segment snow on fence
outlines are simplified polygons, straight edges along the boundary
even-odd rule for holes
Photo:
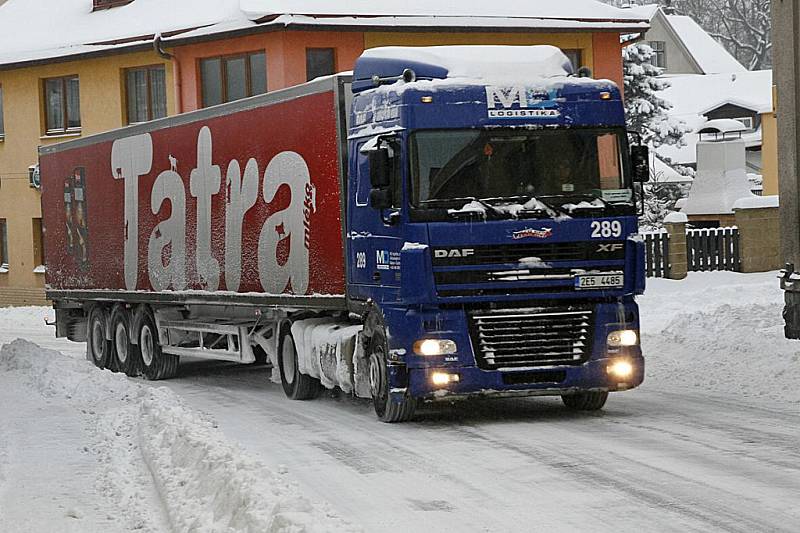
[[[722,228],[686,229],[687,253],[687,266],[689,271],[741,271],[740,235],[737,227],[726,227]]]
[[[642,233],[645,242],[646,272],[647,277],[668,277],[670,272],[669,251],[669,235],[665,229],[659,231]]]

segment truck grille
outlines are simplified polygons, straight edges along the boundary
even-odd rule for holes
[[[587,360],[591,352],[591,342],[593,335],[593,314],[591,308],[565,307],[561,308],[490,311],[475,311],[470,314],[470,329],[478,366],[487,370],[517,369],[527,367],[558,365],[579,365]]]

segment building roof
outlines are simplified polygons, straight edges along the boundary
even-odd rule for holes
[[[634,13],[592,0],[560,0],[556,2],[515,2],[496,4],[475,0],[428,2],[417,0],[389,3],[360,0],[341,2],[325,0],[170,0],[167,7],[163,0],[136,0],[126,5],[92,13],[90,0],[58,0],[55,8],[52,0],[8,0],[0,9],[0,68],[14,68],[37,62],[44,62],[146,46],[156,34],[163,34],[166,41],[174,45],[193,39],[206,39],[217,35],[291,27],[372,28],[404,28],[421,30],[438,28],[465,29],[568,31],[644,31],[649,23]],[[44,24],[55,17],[59,24]]]
[[[696,160],[696,146],[699,130],[708,122],[704,115],[727,104],[732,104],[760,113],[770,112],[773,108],[772,99],[772,71],[764,70],[722,74],[704,75],[693,74],[662,76],[672,86],[657,94],[674,106],[669,112],[670,117],[684,121],[693,132],[684,136],[688,146],[680,148],[665,146],[658,148],[658,153],[679,164],[694,164]],[[761,146],[761,130],[741,135],[749,147]]]
[[[667,19],[675,32],[703,73],[708,74],[742,72],[748,70],[740,63],[726,50],[724,46],[708,34],[695,20],[688,16],[668,15]]]

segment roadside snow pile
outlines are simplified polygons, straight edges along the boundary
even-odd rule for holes
[[[679,390],[689,387],[782,403],[800,404],[800,342],[784,339],[782,316],[783,299],[776,273],[742,274],[727,272],[710,273],[690,273],[686,280],[676,281],[659,279],[649,280],[645,296],[640,299],[642,322],[642,343],[646,361],[646,385],[664,389]]]
[[[233,532],[336,532],[358,530],[334,514],[327,504],[312,503],[301,495],[299,489],[288,477],[287,472],[275,473],[249,457],[238,447],[228,442],[213,420],[187,408],[176,394],[165,388],[155,388],[132,381],[119,374],[98,370],[89,363],[20,339],[0,347],[0,373],[14,373],[16,378],[48,397],[62,397],[84,413],[96,439],[91,445],[100,462],[106,463],[104,479],[98,481],[109,497],[129,509],[127,518],[139,529],[151,529],[136,520],[146,502],[148,490],[132,485],[130,473],[145,465],[156,485],[162,509],[150,510],[165,516],[174,531]]]

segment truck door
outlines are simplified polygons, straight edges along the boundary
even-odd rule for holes
[[[350,151],[349,224],[348,232],[349,250],[348,280],[351,286],[351,295],[357,298],[371,298],[381,301],[386,300],[390,293],[398,291],[400,283],[400,253],[403,243],[400,205],[402,200],[399,191],[399,150],[392,160],[395,171],[393,181],[393,207],[386,209],[376,209],[371,206],[369,198],[371,189],[368,149],[375,144],[375,140],[367,138],[350,143]]]

